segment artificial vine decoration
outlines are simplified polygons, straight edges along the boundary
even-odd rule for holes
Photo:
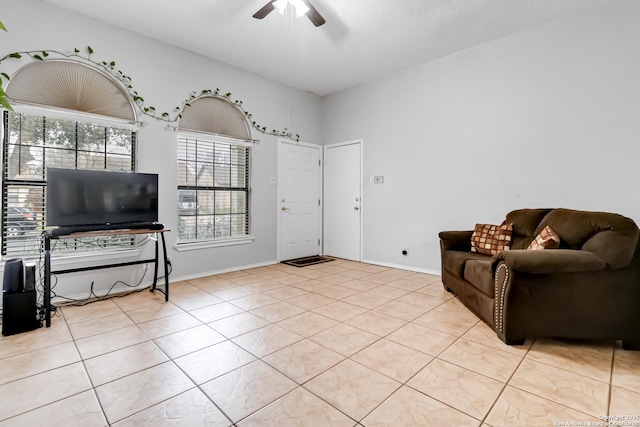
[[[240,109],[251,123],[254,129],[264,134],[287,138],[298,142],[301,136],[289,132],[286,128],[282,131],[267,128],[254,121],[252,114],[243,108],[243,102],[239,100],[232,100],[230,92],[224,93],[217,88],[213,91],[209,89],[203,90],[199,93],[193,91],[188,98],[183,101],[180,106],[176,106],[172,113],[166,112],[159,113],[153,106],[145,106],[145,100],[133,87],[131,77],[124,74],[121,70],[117,69],[114,61],[95,61],[90,57],[95,51],[88,45],[84,56],[77,48],[71,53],[64,53],[56,50],[28,51],[14,52],[6,55],[0,59],[0,66],[6,59],[20,59],[24,56],[28,56],[33,60],[43,61],[48,57],[53,54],[66,58],[75,58],[92,63],[99,68],[103,68],[126,88],[134,103],[142,113],[154,119],[169,122],[175,122],[181,118],[186,107],[190,106],[190,102],[201,96],[209,95],[223,98],[232,103]],[[5,73],[0,73],[0,94],[5,94],[2,89],[3,79],[9,82],[10,76]],[[1,105],[10,110],[10,104]]]

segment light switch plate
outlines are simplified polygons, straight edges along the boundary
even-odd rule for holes
[[[383,184],[384,182],[384,176],[374,176],[374,183],[377,184]]]

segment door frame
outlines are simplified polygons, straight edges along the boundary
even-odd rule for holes
[[[364,185],[364,139],[356,139],[354,140],[345,141],[337,143],[329,144],[323,146],[323,160],[325,152],[328,148],[333,148],[342,146],[358,144],[360,147],[360,181],[359,185],[360,197],[360,233],[359,252],[358,261],[362,262],[363,258],[364,240],[364,222],[365,208]],[[323,199],[322,206],[323,204],[323,218],[324,216],[324,185],[322,195]],[[323,255],[324,253],[324,226],[323,228],[322,238],[323,246]],[[324,183],[324,172],[322,175],[322,182]],[[324,171],[324,160],[323,162],[323,173]]]
[[[323,230],[324,199],[323,192],[324,168],[324,155],[323,146],[319,144],[310,143],[282,138],[278,138],[277,145],[277,194],[276,203],[277,227],[276,233],[277,241],[277,247],[276,258],[277,262],[283,261],[281,258],[281,215],[280,211],[281,207],[282,191],[281,181],[283,177],[281,155],[282,157],[282,144],[296,145],[318,149],[320,163],[319,168],[318,191],[320,203],[318,210],[318,238],[320,241],[318,249],[318,254],[323,254],[323,239],[324,235]]]

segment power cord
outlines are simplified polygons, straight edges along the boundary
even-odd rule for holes
[[[115,298],[120,298],[135,293],[150,289],[151,286],[141,288],[126,292],[110,295],[111,291],[118,285],[122,285],[133,288],[138,288],[142,283],[148,271],[148,265],[145,265],[145,269],[143,274],[137,284],[132,285],[120,280],[114,282],[107,292],[107,293],[101,296],[94,292],[94,286],[95,282],[91,281],[89,297],[82,299],[76,299],[59,295],[54,290],[58,282],[58,277],[54,274],[50,274],[54,281],[50,286],[50,299],[57,298],[66,300],[66,302],[60,302],[55,305],[50,304],[50,313],[57,313],[57,308],[62,306],[69,305],[81,306],[108,299]],[[42,258],[44,251],[44,231],[39,237],[40,252],[38,261],[39,279],[36,288],[38,295],[38,301],[44,301],[44,264]],[[71,239],[74,247],[81,246],[96,246],[104,249],[108,247],[106,244],[116,236],[103,239],[96,238],[89,241],[78,239]],[[145,245],[152,237],[149,234],[142,239],[134,242],[133,246],[137,248]],[[40,321],[45,318],[45,312],[44,303],[37,305]],[[61,240],[56,239],[51,250],[53,252]],[[169,275],[172,270],[171,262],[168,259],[169,271]],[[64,239],[64,246],[69,247],[68,240]],[[157,278],[160,280],[166,276],[162,276]]]
[[[146,266],[144,273],[136,285],[132,285],[120,280],[114,282],[107,292],[107,293],[101,296],[96,294],[94,291],[94,281],[91,282],[90,289],[90,293],[88,297],[84,299],[75,299],[55,294],[52,287],[52,293],[51,297],[61,298],[67,301],[66,303],[59,303],[55,305],[58,307],[67,305],[82,306],[107,299],[116,298],[120,298],[128,295],[146,290],[150,288],[150,286],[145,287],[126,292],[127,293],[121,293],[110,295],[111,292],[118,284],[133,288],[137,288],[141,285],[148,270],[148,266]]]

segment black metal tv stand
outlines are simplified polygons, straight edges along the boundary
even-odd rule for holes
[[[150,292],[157,290],[165,295],[165,301],[169,301],[169,262],[167,256],[166,245],[164,233],[171,231],[155,224],[153,228],[117,229],[97,230],[78,232],[74,232],[67,234],[59,234],[55,233],[55,229],[43,232],[44,238],[45,272],[44,273],[44,296],[43,301],[45,313],[45,321],[46,327],[50,327],[51,321],[51,274],[63,274],[134,265],[143,264],[154,263],[154,277]],[[153,259],[145,259],[120,263],[116,263],[69,269],[52,271],[51,268],[51,240],[57,240],[79,238],[121,235],[148,234],[151,233],[159,234],[162,242],[162,247],[164,270],[164,280],[165,284],[164,289],[156,288],[158,277],[159,253],[159,246],[158,239],[155,240],[155,255]]]

